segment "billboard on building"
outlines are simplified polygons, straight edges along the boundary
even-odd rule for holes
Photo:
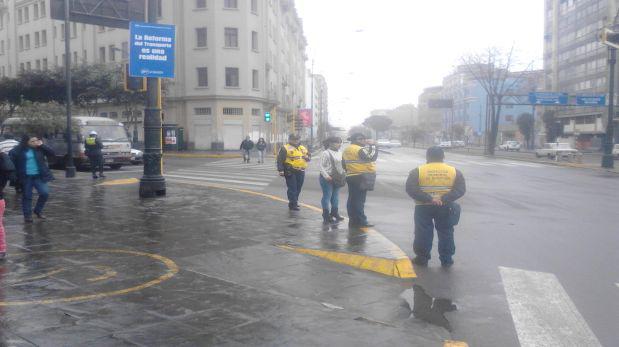
[[[299,118],[302,122],[304,127],[311,127],[312,125],[312,109],[300,109],[299,112]]]

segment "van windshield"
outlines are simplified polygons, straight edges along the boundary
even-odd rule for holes
[[[126,131],[124,127],[120,125],[85,125],[82,129],[82,136],[87,137],[90,131],[96,131],[99,138],[103,141],[129,141]]]

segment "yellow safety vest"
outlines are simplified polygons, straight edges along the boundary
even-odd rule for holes
[[[94,137],[88,137],[86,140],[86,144],[89,145],[95,145],[96,143],[96,138]]]
[[[451,191],[456,178],[456,170],[455,168],[444,163],[429,163],[419,167],[419,185],[422,191],[429,194],[434,198],[437,197],[441,197]],[[424,202],[416,201],[417,204],[430,204]]]
[[[286,165],[291,167],[297,170],[305,170],[308,166],[308,162],[302,157],[307,157],[308,153],[307,149],[302,145],[295,147],[287,143],[284,147],[286,148],[287,156],[285,162]]]
[[[343,162],[344,160],[347,176],[352,176],[359,175],[365,173],[376,173],[376,166],[374,162],[369,162],[362,160],[359,155],[359,151],[364,147],[354,144],[352,144],[346,148],[343,153]]]

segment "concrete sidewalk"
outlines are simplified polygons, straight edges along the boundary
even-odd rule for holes
[[[75,180],[59,179],[51,184],[51,198],[46,212],[49,219],[24,226],[18,202],[12,192],[7,192],[6,228],[9,245],[9,260],[0,269],[0,345],[21,346],[40,345],[51,346],[74,345],[104,346],[141,345],[155,346],[236,345],[326,345],[349,346],[400,345],[441,346],[452,337],[447,331],[410,317],[410,309],[398,295],[412,286],[415,273],[404,253],[376,230],[350,230],[345,227],[323,227],[316,209],[307,205],[301,212],[289,212],[284,202],[265,194],[168,182],[168,196],[157,200],[138,200],[137,185],[129,181],[103,186],[81,173]]]

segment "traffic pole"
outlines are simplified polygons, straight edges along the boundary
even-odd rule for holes
[[[146,106],[144,114],[144,169],[143,176],[140,181],[139,194],[141,198],[150,198],[158,196],[164,196],[166,193],[166,185],[165,180],[162,174],[163,170],[162,153],[162,127],[161,98],[161,83],[159,78],[147,77],[147,84]],[[148,0],[148,23],[157,23],[157,8],[158,4],[157,0]]]
[[[609,67],[609,90],[608,113],[608,120],[604,144],[604,153],[602,159],[601,166],[604,168],[614,168],[614,159],[612,153],[614,130],[613,124],[614,118],[614,96],[615,80],[616,50],[614,47],[609,47],[609,57],[608,61]]]
[[[76,168],[74,164],[73,155],[72,119],[72,85],[71,81],[72,77],[71,72],[71,63],[70,30],[70,5],[69,0],[64,0],[64,7],[65,18],[64,22],[65,26],[64,30],[65,42],[65,74],[66,96],[66,119],[67,123],[65,132],[67,147],[67,158],[65,162],[65,176],[68,178],[72,178],[76,176]]]

